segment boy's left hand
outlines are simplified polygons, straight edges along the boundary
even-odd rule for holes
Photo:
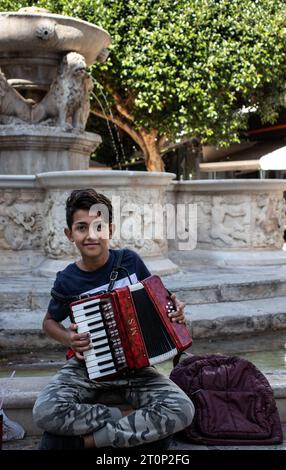
[[[186,324],[185,315],[184,313],[185,303],[184,303],[180,301],[176,298],[176,294],[172,294],[171,296],[171,300],[172,300],[176,308],[176,311],[169,314],[169,316],[171,319],[171,321],[175,321],[182,324]]]

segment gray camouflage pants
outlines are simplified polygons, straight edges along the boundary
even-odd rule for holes
[[[33,417],[39,427],[53,434],[76,436],[93,433],[97,447],[130,447],[162,439],[183,429],[191,423],[194,413],[194,407],[187,395],[165,376],[158,373],[156,369],[150,367],[139,370],[119,379],[107,381],[92,381],[88,378],[85,363],[74,358],[67,362],[40,394],[33,409]],[[106,405],[98,402],[98,396],[111,391],[115,393],[134,408],[134,412],[124,417],[118,408]]]

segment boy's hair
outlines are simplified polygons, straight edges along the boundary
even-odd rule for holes
[[[73,216],[76,211],[81,209],[86,210],[90,210],[91,207],[96,204],[102,204],[106,206],[108,210],[109,218],[109,223],[112,223],[112,206],[111,201],[107,197],[100,193],[98,193],[93,189],[84,189],[76,190],[72,191],[66,202],[66,220],[68,228],[71,229],[73,221]]]

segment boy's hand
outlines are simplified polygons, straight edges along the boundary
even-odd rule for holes
[[[77,358],[81,360],[83,360],[84,359],[83,352],[88,350],[91,348],[90,341],[90,334],[88,333],[77,333],[77,325],[73,323],[69,326],[68,330],[69,332],[69,338],[70,346],[73,350],[75,353]]]
[[[171,321],[175,321],[182,324],[186,324],[184,311],[185,305],[184,303],[179,301],[176,297],[176,294],[172,294],[171,296],[171,300],[172,300],[176,308],[176,311],[169,314],[169,316],[171,319]]]

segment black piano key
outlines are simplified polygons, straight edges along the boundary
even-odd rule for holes
[[[111,370],[114,370],[114,366],[110,366],[105,368],[100,368],[100,373],[107,372]]]
[[[90,329],[89,332],[91,334],[101,331],[105,332],[105,330],[103,326],[100,326],[102,327]]]
[[[98,362],[98,366],[102,366],[103,364],[103,366],[109,363],[110,363],[110,359],[104,361]]]
[[[98,345],[94,345],[93,348],[94,350],[102,348],[108,346],[108,342]]]
[[[106,351],[99,352],[95,352],[95,356],[98,357],[103,356],[101,355],[105,355],[109,352],[105,350]]]
[[[87,323],[88,327],[91,327],[99,323],[102,323],[102,318],[97,319],[96,321],[90,322]]]

